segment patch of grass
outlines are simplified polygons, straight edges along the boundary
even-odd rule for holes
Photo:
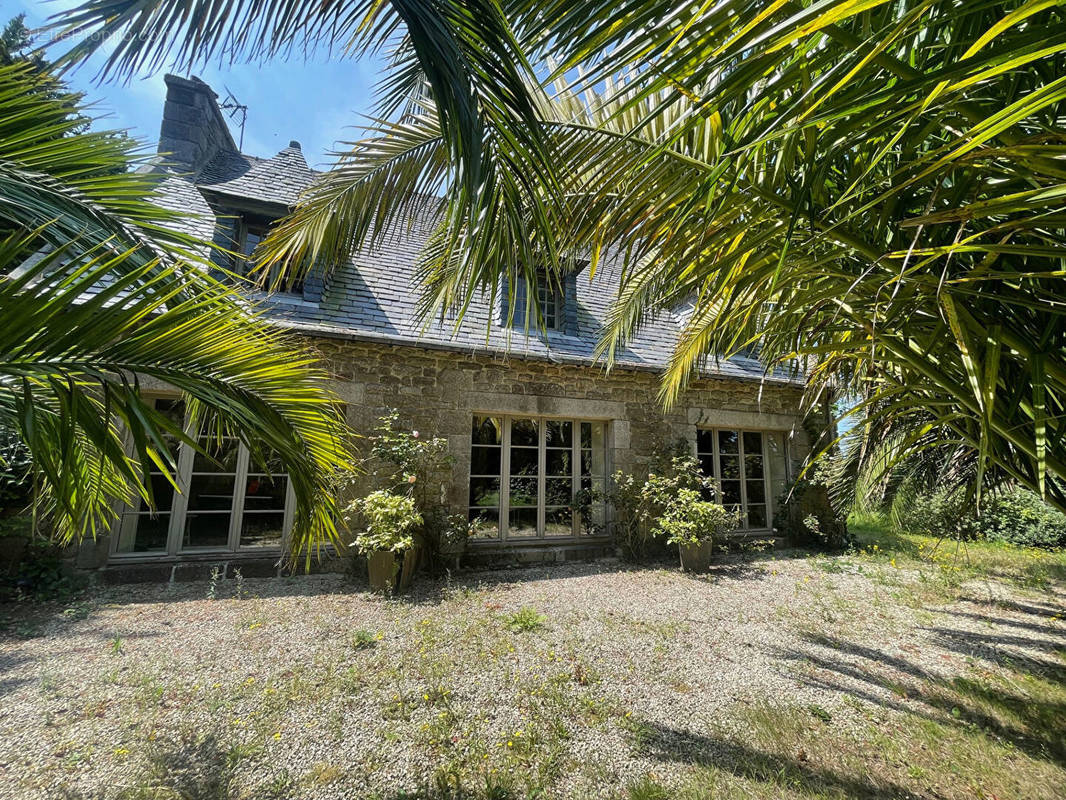
[[[972,579],[998,579],[1025,589],[1044,591],[1056,583],[1066,582],[1066,550],[1053,551],[1015,546],[999,542],[940,540],[933,537],[896,531],[888,520],[877,515],[852,516],[848,527],[857,538],[857,557],[891,567],[921,567],[925,571],[924,590],[939,599],[953,599],[958,596],[962,584]]]
[[[334,783],[343,778],[345,773],[343,769],[337,765],[324,762],[317,762],[312,765],[310,769],[303,777],[302,782],[311,787],[322,787]]]
[[[671,800],[672,795],[671,791],[649,776],[645,776],[637,781],[629,784],[626,791],[626,796],[628,800]]]
[[[860,797],[875,800],[902,798],[1057,800],[1066,781],[1066,672],[1005,662],[992,668],[985,662],[972,661],[966,674],[947,680],[929,675],[917,667],[911,668],[904,683],[886,666],[887,654],[844,641],[823,640],[819,643],[865,659],[860,671],[873,688],[892,688],[893,696],[879,701],[874,691],[865,703],[850,695],[844,704],[858,713],[849,725],[836,725],[835,716],[820,706],[739,705],[722,716],[731,722],[701,733],[643,720],[632,720],[627,728],[637,751],[646,757],[692,764],[696,769],[678,786],[669,788],[671,798],[756,798],[763,800]],[[628,800],[660,797],[658,781],[645,780],[629,786]],[[833,663],[822,657],[822,679]],[[857,669],[840,662],[841,674]]]
[[[808,705],[808,709],[812,716],[826,723],[831,722],[832,718],[831,713],[822,707],[816,704]]]
[[[544,628],[547,622],[547,617],[541,614],[534,608],[530,606],[524,606],[516,611],[503,617],[505,623],[509,629],[515,632],[533,632]]]

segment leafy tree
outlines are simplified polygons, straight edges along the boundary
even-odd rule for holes
[[[25,14],[19,14],[9,20],[0,33],[0,65],[9,65],[19,62],[26,62],[31,64],[39,70],[43,70],[45,66],[43,54],[38,50],[32,50],[33,38],[30,31],[25,24]]]

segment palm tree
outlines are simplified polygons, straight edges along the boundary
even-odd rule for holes
[[[508,91],[527,98],[542,120],[531,144],[500,93],[477,95],[481,117],[492,119],[491,133],[479,139],[494,170],[475,184],[464,175],[452,107],[469,86],[409,82],[404,116],[380,123],[308,196],[266,249],[268,257],[297,264],[371,237],[383,219],[407,212],[427,187],[443,194],[439,232],[425,255],[426,311],[464,307],[474,291],[497,291],[502,273],[533,275],[546,265],[556,281],[573,257],[612,251],[625,262],[623,282],[601,346],[605,360],[652,315],[685,302],[692,309],[663,380],[663,402],[675,402],[703,360],[755,346],[766,363],[804,363],[812,401],[830,393],[857,398],[853,413],[874,430],[887,423],[900,442],[899,458],[932,440],[956,444],[974,456],[973,485],[978,491],[989,476],[1008,477],[1066,505],[1066,426],[1062,425],[1066,385],[1062,330],[1064,259],[1066,32],[1061,4],[1047,0],[965,3],[942,0],[734,0],[694,5],[651,0],[516,2],[503,6],[525,60],[571,83],[550,98],[535,85]],[[94,0],[71,19],[176,38],[182,59],[208,54],[233,28],[213,3],[163,0],[124,4],[127,14],[105,15],[113,3]],[[335,37],[321,12],[295,28],[290,18],[304,7],[291,2],[244,37],[244,52],[272,55],[298,38]],[[129,36],[115,63],[131,67],[169,51]],[[338,19],[355,20],[361,2],[328,7]],[[179,9],[220,24],[184,26]],[[396,75],[422,75],[408,59]],[[437,4],[424,11],[447,27]],[[482,35],[478,46],[499,45]]]
[[[263,464],[272,452],[287,469],[297,498],[291,551],[310,557],[314,546],[336,539],[332,482],[337,471],[349,467],[345,431],[314,355],[262,321],[239,294],[208,276],[200,243],[172,231],[174,216],[150,202],[161,175],[153,170],[131,170],[144,160],[126,137],[84,130],[82,111],[54,78],[25,64],[0,66],[0,348],[0,429],[15,432],[29,453],[41,511],[55,536],[66,542],[104,531],[114,518],[114,506],[140,496],[152,503],[149,469],[176,474],[175,440],[197,448],[197,433],[238,435]],[[182,391],[192,419],[192,433],[171,422],[140,395],[145,380]]]

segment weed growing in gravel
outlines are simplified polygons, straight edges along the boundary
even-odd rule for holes
[[[547,617],[539,613],[535,608],[528,606],[524,606],[514,612],[504,616],[504,620],[508,628],[515,632],[533,632],[541,629],[546,625]]]
[[[87,619],[90,614],[92,607],[90,603],[86,602],[76,602],[69,605],[63,612],[63,616],[68,619],[79,620]]]
[[[649,776],[645,776],[637,781],[629,784],[627,791],[627,796],[629,800],[671,800],[672,794],[668,789],[655,781],[653,777]]]
[[[326,786],[339,780],[344,776],[344,770],[339,766],[325,762],[316,762],[306,774],[302,777],[301,782],[309,786]]]
[[[357,629],[352,636],[351,645],[354,650],[361,650],[370,649],[376,646],[379,641],[383,638],[383,634],[375,634],[365,629]]]
[[[247,592],[245,584],[245,580],[241,570],[239,568],[234,570],[235,589],[236,599],[239,600],[243,600],[247,596]]]
[[[822,707],[816,704],[811,704],[807,706],[812,716],[824,722],[829,723],[832,719],[831,713]]]
[[[222,575],[221,569],[217,566],[214,566],[210,574],[209,583],[206,598],[209,600],[216,600],[218,595],[218,588]]]

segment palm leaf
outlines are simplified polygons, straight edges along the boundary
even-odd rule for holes
[[[288,471],[296,500],[291,556],[303,552],[307,559],[323,542],[336,541],[334,475],[350,466],[345,430],[315,354],[259,318],[248,302],[193,263],[206,245],[167,231],[175,217],[150,201],[160,173],[128,171],[131,145],[118,137],[82,130],[70,98],[42,92],[42,79],[19,67],[0,67],[0,194],[0,230],[0,318],[0,428],[17,431],[29,451],[41,491],[40,502],[54,534],[64,542],[107,531],[119,506],[137,496],[153,503],[147,472],[154,467],[172,475],[177,461],[167,439],[195,446],[195,438],[180,430],[141,398],[144,381],[181,393],[188,401],[195,429],[230,432],[244,441],[257,459],[274,452]]]

